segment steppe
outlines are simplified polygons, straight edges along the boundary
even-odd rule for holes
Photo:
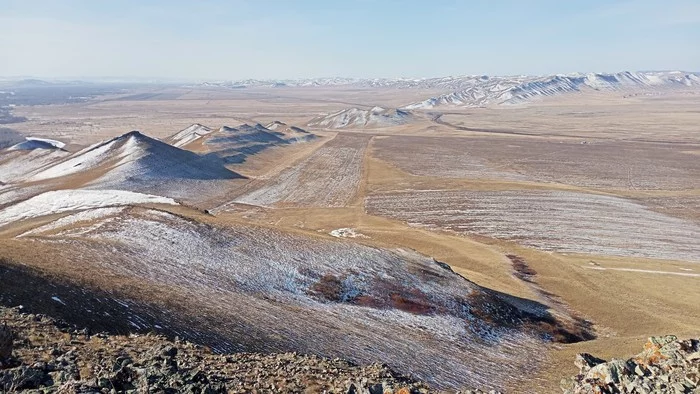
[[[210,128],[283,122],[317,135],[309,142],[268,146],[236,163],[224,163],[211,194],[201,179],[172,188],[122,177],[124,152],[87,171],[57,179],[36,179],[36,167],[16,172],[0,192],[0,209],[8,210],[50,190],[129,190],[176,200],[143,200],[137,208],[129,202],[68,214],[35,215],[9,225],[0,219],[0,256],[7,266],[56,283],[128,303],[140,320],[132,320],[134,330],[150,330],[162,323],[161,334],[185,336],[223,351],[300,351],[372,364],[388,354],[390,367],[445,388],[472,385],[515,392],[559,392],[559,380],[577,373],[573,356],[584,351],[604,358],[633,356],[650,335],[700,336],[700,90],[689,89],[637,95],[621,91],[595,91],[551,96],[513,105],[494,105],[481,108],[439,108],[417,111],[409,123],[340,129],[314,128],[312,120],[350,107],[396,108],[444,92],[439,89],[370,88],[349,86],[228,88],[216,86],[141,86],[119,94],[100,95],[80,103],[14,106],[13,114],[28,120],[7,126],[26,136],[54,139],[67,144],[57,161],[87,146],[136,130],[161,141],[197,122]],[[32,296],[19,294],[14,301],[31,304],[38,312],[65,316],[85,312],[80,307],[28,301]],[[157,143],[138,135],[123,143],[152,153]],[[486,322],[464,334],[459,322],[477,315]],[[550,332],[554,341],[544,341],[521,327]],[[519,323],[499,321],[514,309]],[[472,303],[469,317],[454,306]],[[0,168],[8,168],[11,159],[0,153]],[[467,282],[433,264],[444,263]],[[204,146],[191,150],[208,154]]]

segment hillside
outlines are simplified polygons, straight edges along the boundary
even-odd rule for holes
[[[171,341],[162,336],[133,334],[126,336],[97,333],[40,315],[20,313],[21,309],[0,308],[0,319],[6,327],[0,326],[0,391],[48,390],[52,392],[88,392],[95,393],[115,391],[161,392],[226,393],[243,393],[257,390],[279,392],[317,392],[324,391],[340,393],[357,392],[368,389],[372,392],[391,390],[409,393],[423,393],[434,392],[423,383],[401,376],[385,366],[376,364],[359,366],[339,359],[327,359],[293,353],[269,354],[254,353],[214,354],[209,349],[184,341]],[[9,333],[14,337],[14,346],[8,349],[6,339]]]
[[[47,139],[27,137],[24,141],[13,145],[3,150],[0,148],[0,184],[6,184],[24,180],[29,174],[37,172],[48,167],[69,155],[69,153],[63,149],[65,145],[63,142]]]
[[[21,203],[5,212],[17,212],[11,217],[17,227],[8,257],[21,250],[18,263],[9,263],[2,277],[16,277],[14,283],[37,281],[44,283],[6,290],[14,305],[30,303],[58,307],[60,313],[90,321],[102,319],[101,309],[110,304],[109,316],[120,316],[123,325],[137,332],[152,331],[180,336],[220,351],[286,352],[295,351],[332,358],[339,357],[360,364],[384,362],[400,373],[409,373],[440,388],[475,386],[502,389],[511,376],[528,374],[546,360],[533,354],[537,348],[553,342],[574,342],[593,337],[586,322],[544,304],[483,288],[452,271],[447,265],[409,250],[371,247],[330,237],[321,238],[251,225],[226,225],[182,208],[191,217],[151,208],[83,204],[74,211],[55,209],[56,214],[40,221],[22,214],[25,210]],[[77,285],[67,286],[18,270],[23,264],[40,261],[28,256],[42,250],[53,250],[49,269],[58,277]],[[54,207],[55,197],[31,202],[35,212],[44,213],[37,206]],[[534,355],[525,361],[516,355],[526,353]]]
[[[596,73],[546,76],[542,77],[482,77],[467,79],[461,82],[467,85],[453,92],[429,98],[423,101],[406,105],[404,109],[428,109],[443,106],[468,107],[483,107],[488,105],[509,104],[516,104],[540,97],[552,96],[562,94],[584,92],[588,90],[614,91],[621,90],[637,91],[667,89],[692,88],[700,88],[700,76],[692,73],[674,72],[622,72],[612,74]]]
[[[226,168],[224,161],[215,156],[199,154],[175,147],[144,135],[136,130],[106,141],[95,144],[72,154],[59,148],[45,149],[50,144],[42,141],[31,143],[32,150],[11,149],[0,156],[0,167],[3,171],[0,180],[5,184],[0,190],[0,204],[20,200],[57,187],[68,189],[79,187],[106,190],[122,190],[183,199],[193,203],[227,193],[232,186],[231,181],[245,178]],[[191,189],[206,184],[206,193],[192,194]]]
[[[266,127],[258,123],[254,125],[243,124],[235,127],[223,126],[218,129],[213,129],[197,124],[191,126],[164,140],[174,146],[193,150],[199,152],[208,153],[220,158],[225,164],[236,164],[244,162],[246,158],[271,148],[283,146],[296,143],[313,141],[317,136],[302,129],[279,121],[274,121]]]
[[[380,107],[374,107],[369,109],[365,109],[353,107],[313,119],[307,124],[310,126],[331,129],[348,129],[377,128],[393,126],[409,123],[413,118],[413,114],[407,111],[399,109],[387,109]]]
[[[108,141],[91,146],[75,154],[63,161],[31,176],[27,180],[38,181],[62,177],[80,173],[102,173],[91,181],[91,185],[109,186],[140,183],[161,182],[172,180],[191,179],[200,180],[233,179],[239,176],[226,168],[211,157],[201,156],[191,152],[174,147],[146,136],[137,131],[132,131]]]

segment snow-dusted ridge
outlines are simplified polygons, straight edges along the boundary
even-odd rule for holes
[[[184,146],[199,139],[204,136],[209,134],[214,131],[214,130],[206,126],[196,123],[184,129],[172,136],[165,141],[172,145],[179,148]]]
[[[501,104],[516,104],[535,98],[592,90],[603,91],[690,88],[700,88],[700,76],[694,73],[674,72],[622,72],[613,74],[598,73],[559,75],[536,77],[477,77],[465,78],[462,82],[464,86],[455,91],[407,105],[403,109],[427,109],[443,106],[476,107]]]
[[[163,140],[174,146],[208,153],[218,157],[227,164],[240,163],[245,161],[247,157],[258,153],[274,146],[281,146],[290,144],[310,141],[316,138],[317,136],[302,129],[279,121],[274,121],[265,126],[259,123],[252,125],[244,124],[233,127],[225,126],[215,129],[199,124],[195,124]]]
[[[399,109],[387,109],[376,106],[369,109],[365,109],[354,107],[338,111],[334,113],[316,118],[309,122],[309,126],[326,128],[331,129],[356,128],[376,128],[394,126],[409,123],[413,118],[413,114],[407,111]]]
[[[233,88],[254,87],[303,87],[326,86],[379,87],[398,88],[413,88],[459,90],[471,86],[475,81],[492,79],[497,80],[529,80],[554,77],[558,75],[522,75],[500,76],[474,75],[463,75],[461,76],[452,76],[421,78],[345,78],[341,77],[327,78],[292,79],[251,79],[232,81],[210,81],[200,84],[204,86],[212,86]],[[698,80],[700,73],[680,71],[625,71],[616,73],[585,73],[557,74],[561,76],[577,76],[596,75],[604,78],[624,74],[630,74],[640,76],[644,79],[653,80],[657,78],[661,80],[674,80],[683,83],[686,78]]]
[[[31,218],[47,215],[95,208],[120,206],[138,204],[161,204],[178,205],[173,199],[157,196],[120,190],[58,190],[44,193],[10,206],[0,211],[0,226]]]
[[[581,91],[588,89],[598,90],[647,89],[685,88],[700,88],[700,73],[677,71],[646,71],[642,72],[625,71],[614,73],[580,73],[533,76],[520,75],[512,76],[491,76],[481,75],[453,76],[434,78],[388,78],[368,79],[346,78],[327,78],[292,80],[250,80],[219,82],[209,82],[204,85],[230,88],[261,87],[303,87],[326,86],[349,86],[357,88],[432,89],[443,89],[446,93],[405,105],[402,109],[428,109],[445,105],[468,107],[480,107],[490,105],[520,103],[534,98]]]
[[[14,145],[8,148],[8,151],[19,150],[49,149],[61,149],[65,147],[65,143],[55,140],[42,138],[32,137],[26,137],[26,140],[20,143]]]
[[[93,145],[74,154],[65,160],[30,176],[29,181],[37,181],[51,179],[98,169],[105,173],[91,183],[101,185],[108,184],[122,190],[123,183],[136,183],[161,182],[167,180],[177,180],[190,179],[199,180],[232,179],[240,176],[224,167],[223,164],[211,157],[201,156],[189,151],[178,148],[146,136],[136,131]]]

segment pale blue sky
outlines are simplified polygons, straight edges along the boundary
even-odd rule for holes
[[[490,1],[446,0],[419,1],[405,0],[257,0],[202,1],[166,0],[149,1],[111,0],[0,0],[0,75],[29,75],[41,77],[90,77],[109,76],[174,78],[204,80],[259,78],[296,78],[338,76],[357,77],[420,77],[474,74],[537,74],[600,71],[679,69],[700,72],[700,0],[576,1],[572,0]]]

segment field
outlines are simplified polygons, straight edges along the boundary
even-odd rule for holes
[[[329,141],[300,163],[269,180],[262,180],[259,185],[254,183],[249,186],[253,190],[236,199],[235,202],[259,206],[302,207],[342,207],[348,205],[356,195],[361,177],[362,165],[366,148],[370,137],[351,135],[339,134]]]
[[[700,94],[688,92],[649,94],[597,92],[549,97],[519,105],[478,108],[439,108],[416,113],[405,123],[386,127],[331,129],[308,125],[313,119],[349,108],[393,108],[440,93],[429,89],[355,88],[347,87],[230,89],[194,86],[138,89],[122,94],[103,95],[83,103],[17,106],[12,113],[28,120],[10,126],[21,134],[62,140],[68,152],[0,153],[0,216],[12,222],[0,231],[0,256],[37,276],[27,283],[47,283],[68,305],[58,306],[47,289],[42,304],[25,294],[26,303],[58,313],[83,313],[93,325],[101,319],[76,306],[82,300],[94,311],[103,300],[136,331],[180,335],[219,350],[294,351],[347,358],[360,363],[382,362],[448,389],[469,385],[504,389],[508,392],[557,392],[560,379],[575,374],[574,357],[579,351],[618,359],[636,353],[648,335],[700,336],[700,141],[698,131]],[[137,129],[161,141],[196,122],[212,128],[277,121],[303,128],[319,137],[307,143],[273,146],[218,169],[241,175],[219,187],[198,175],[189,179],[159,172],[181,154],[144,139],[138,161],[125,148],[88,176],[25,181],[26,176],[89,145]],[[64,197],[60,204],[45,197],[21,201],[48,190],[78,188],[107,176],[119,178],[111,186],[176,199],[179,205],[143,195],[132,201],[101,199],[86,206]],[[155,183],[135,173],[154,174]],[[24,214],[29,203],[35,214]]]
[[[541,138],[517,136],[469,137],[400,137],[379,138],[374,145],[375,156],[411,174],[423,176],[447,178],[517,180],[545,183],[553,183],[593,189],[634,190],[691,190],[700,188],[700,179],[696,176],[700,171],[700,163],[691,152],[700,149],[700,143],[651,143],[602,139]]]
[[[678,260],[693,260],[700,255],[700,226],[693,222],[660,214],[625,199],[610,196],[568,192],[510,190],[497,192],[480,191],[430,190],[424,191],[417,190],[371,195],[366,200],[367,213],[398,219],[413,225],[444,229],[460,233],[474,234],[515,241],[523,245],[549,251]]]

